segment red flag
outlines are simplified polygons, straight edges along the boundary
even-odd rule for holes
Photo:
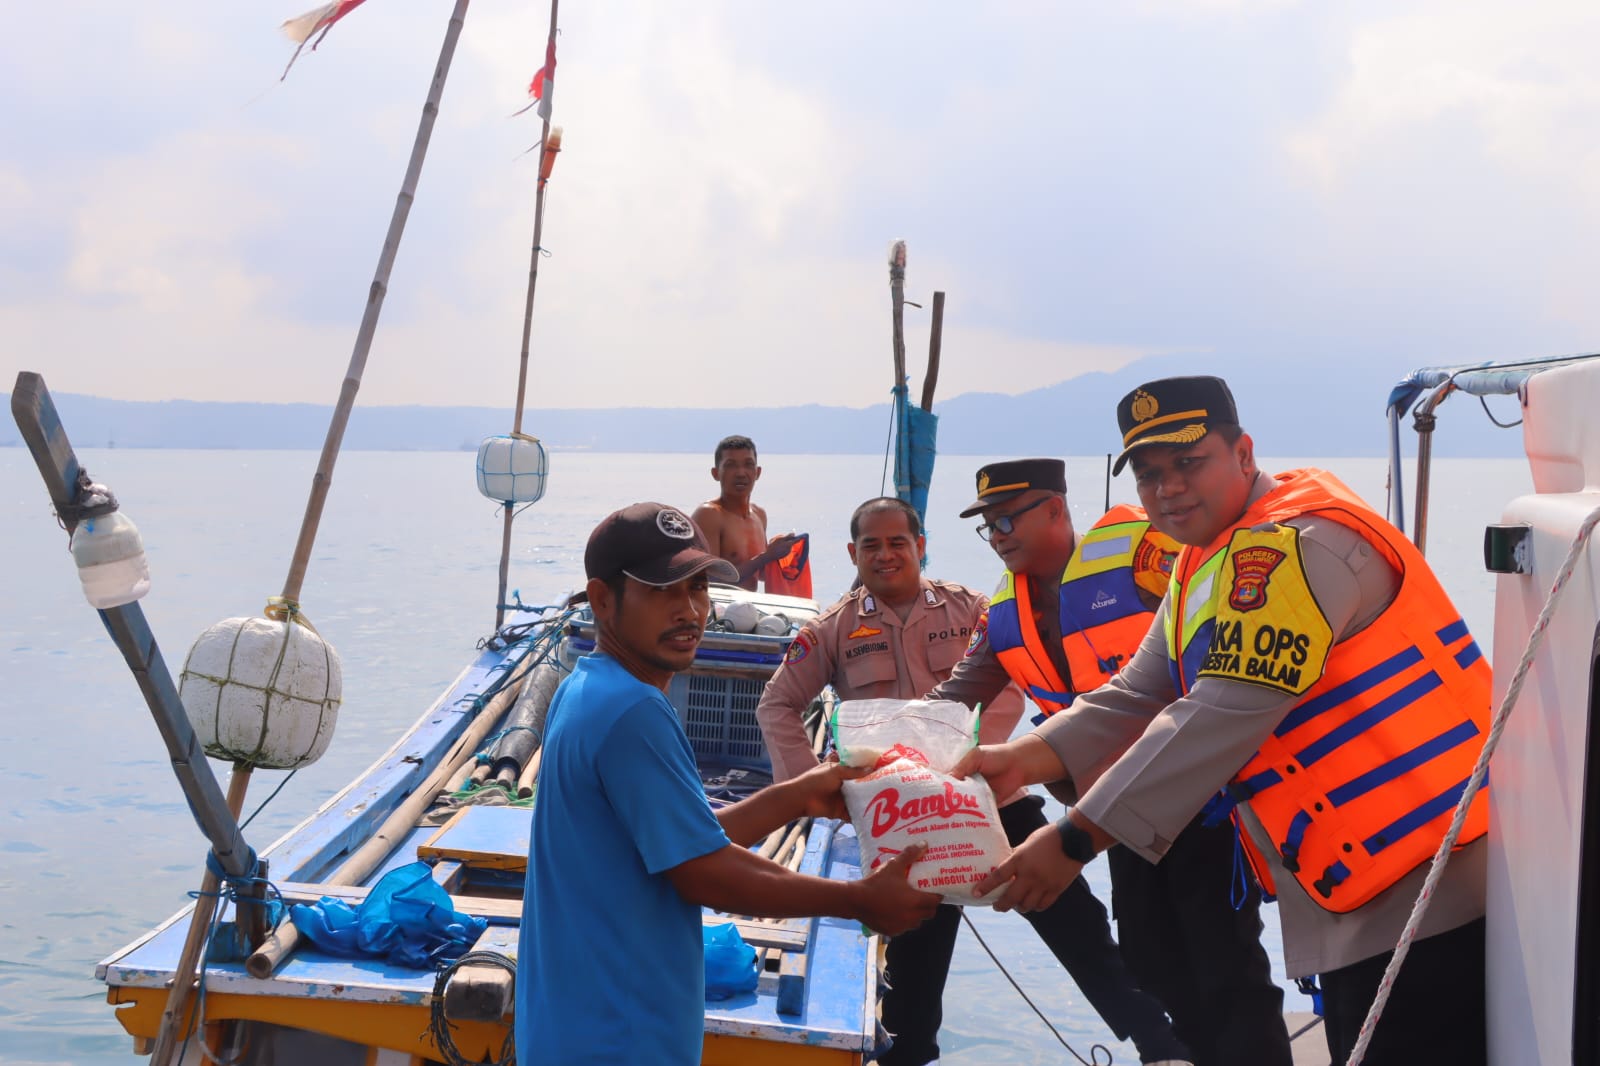
[[[545,65],[535,74],[529,86],[528,92],[532,102],[514,114],[520,114],[537,105],[538,114],[547,121],[551,118],[554,81],[556,66],[556,47],[554,33],[548,40]]]
[[[332,26],[365,0],[334,0],[313,10],[284,22],[281,27],[285,34],[297,43],[297,47],[284,72],[284,78],[308,42],[315,35],[317,40],[311,44],[312,50],[316,49]]]

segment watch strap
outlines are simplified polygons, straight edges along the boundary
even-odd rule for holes
[[[1067,857],[1081,864],[1087,864],[1097,856],[1097,850],[1090,834],[1071,820],[1070,813],[1055,821],[1054,825],[1059,837],[1062,850]]]

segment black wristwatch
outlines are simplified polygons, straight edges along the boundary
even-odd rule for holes
[[[1071,820],[1070,813],[1053,823],[1059,836],[1062,850],[1065,855],[1076,862],[1086,865],[1096,857],[1097,850],[1090,834]]]

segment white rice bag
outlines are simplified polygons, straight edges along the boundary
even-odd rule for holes
[[[875,869],[914,843],[925,842],[929,849],[909,870],[910,884],[957,904],[987,904],[993,899],[973,897],[971,887],[1011,854],[991,789],[980,775],[958,780],[947,773],[976,745],[978,713],[957,702],[876,699],[837,703],[831,721],[835,747],[844,765],[873,768],[868,776],[842,783],[843,796],[860,843],[863,868]]]

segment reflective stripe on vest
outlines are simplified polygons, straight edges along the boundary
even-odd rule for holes
[[[1180,693],[1187,693],[1195,675],[1196,652],[1204,656],[1223,589],[1216,588],[1217,567],[1235,530],[1314,513],[1352,529],[1378,550],[1402,577],[1396,599],[1364,630],[1334,645],[1323,674],[1227,786],[1235,801],[1248,803],[1286,868],[1321,907],[1340,914],[1356,909],[1430,859],[1436,851],[1484,742],[1490,712],[1490,668],[1434,574],[1412,544],[1330,474],[1308,470],[1279,475],[1283,484],[1253,504],[1237,524],[1204,549],[1184,548],[1174,572],[1172,609],[1183,616],[1183,641],[1169,641],[1177,624],[1168,622],[1170,665]],[[1487,829],[1488,783],[1471,804],[1458,847],[1481,837]],[[1258,872],[1267,868],[1253,838],[1240,833]]]
[[[1047,715],[1069,705],[1077,693],[1100,686],[1130,657],[1148,631],[1153,613],[1142,601],[1132,568],[1140,545],[1152,533],[1142,510],[1119,504],[1079,539],[1060,582],[1059,619],[1070,678],[1061,678],[1035,627],[1028,583],[1008,571],[989,606],[988,639],[1001,665]]]

